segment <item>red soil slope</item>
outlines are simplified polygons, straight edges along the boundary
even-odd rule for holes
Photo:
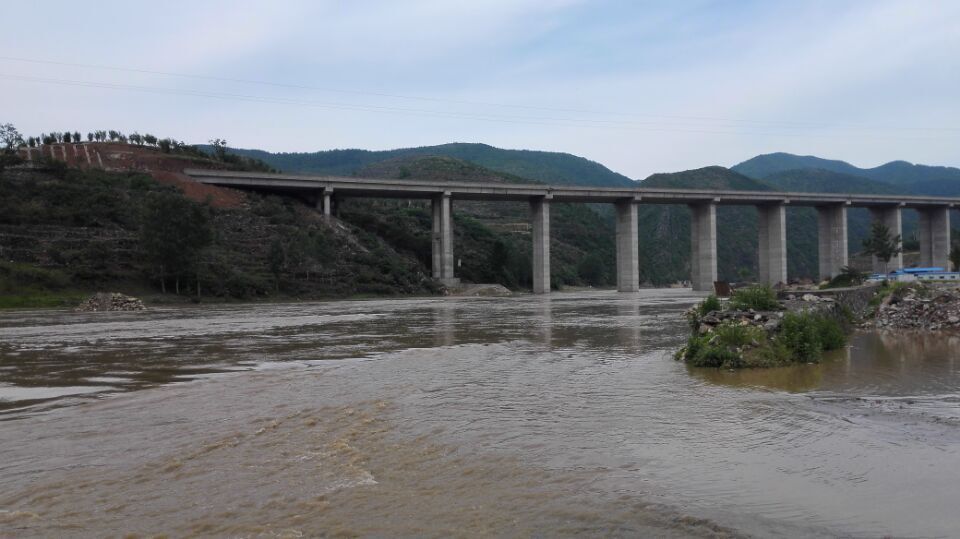
[[[127,171],[146,172],[159,182],[176,186],[188,197],[199,202],[209,201],[213,207],[226,208],[242,206],[246,200],[244,193],[236,190],[197,183],[182,173],[184,168],[225,169],[224,164],[216,161],[164,153],[155,148],[108,142],[104,143],[88,142],[45,145],[35,148],[21,148],[19,152],[22,157],[29,162],[35,161],[44,156],[66,162],[69,166],[83,169],[90,168],[121,172]]]

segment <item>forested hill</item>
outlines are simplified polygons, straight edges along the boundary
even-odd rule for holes
[[[732,170],[756,179],[766,179],[775,174],[800,170],[808,171],[815,170],[823,170],[895,185],[905,186],[909,192],[916,192],[919,186],[933,184],[942,189],[936,182],[946,182],[957,186],[955,191],[960,192],[960,169],[952,167],[932,166],[910,163],[903,161],[893,161],[874,168],[860,168],[843,161],[823,159],[815,156],[801,156],[785,153],[774,153],[757,156],[734,166]]]
[[[762,181],[779,191],[794,192],[854,193],[877,194],[905,194],[909,192],[902,186],[893,185],[869,179],[859,176],[822,169],[811,168],[807,169],[780,171],[763,177]]]
[[[353,149],[321,151],[310,153],[273,153],[260,150],[230,149],[232,153],[257,158],[285,172],[342,175],[353,175],[368,165],[386,160],[424,156],[449,157],[473,163],[491,170],[552,184],[596,186],[626,186],[635,185],[634,180],[612,171],[600,164],[581,157],[565,153],[524,150],[509,150],[478,143],[452,143],[442,145],[379,151]]]

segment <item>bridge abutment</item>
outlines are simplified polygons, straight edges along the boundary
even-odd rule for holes
[[[616,203],[616,246],[617,268],[617,284],[619,292],[639,292],[639,244],[638,221],[638,204],[636,200],[627,200]]]
[[[691,284],[694,291],[712,291],[717,277],[717,264],[716,203],[690,204],[691,216]]]
[[[530,199],[532,226],[533,258],[532,262],[533,272],[533,293],[538,294],[546,294],[550,292],[551,286],[550,263],[550,207],[551,195],[536,197]]]
[[[831,279],[840,273],[841,268],[848,265],[847,209],[846,205],[817,206],[818,232],[819,275],[821,279]]]
[[[870,207],[869,210],[873,221],[883,223],[889,230],[891,237],[901,236],[901,241],[899,244],[902,250],[902,217],[900,207]],[[885,273],[903,268],[903,262],[902,251],[892,257],[888,263],[886,263],[877,257],[872,257],[872,268],[874,272]]]
[[[919,222],[918,229],[920,249],[920,265],[926,267],[942,267],[949,270],[949,256],[951,237],[949,207],[935,207],[931,208],[918,208]]]
[[[784,204],[773,204],[757,206],[759,239],[758,246],[759,268],[759,279],[761,283],[772,285],[787,282],[786,215],[786,208]]]

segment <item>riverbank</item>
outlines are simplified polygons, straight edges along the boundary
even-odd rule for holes
[[[874,302],[875,312],[870,325],[879,329],[902,329],[928,331],[953,330],[960,330],[960,288],[955,285],[946,285],[934,286],[915,283],[892,283],[883,288]]]

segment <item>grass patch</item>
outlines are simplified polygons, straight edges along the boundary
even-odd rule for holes
[[[701,317],[709,313],[709,312],[721,310],[722,306],[718,297],[712,294],[711,294],[700,303],[697,307],[697,312]]]
[[[735,309],[742,310],[751,310],[763,311],[780,310],[780,305],[775,292],[769,285],[756,285],[735,290],[730,300],[730,306]]]
[[[60,292],[42,291],[36,291],[21,293],[0,295],[0,309],[22,309],[45,308],[71,308],[76,306],[88,297],[90,293],[59,291]]]

